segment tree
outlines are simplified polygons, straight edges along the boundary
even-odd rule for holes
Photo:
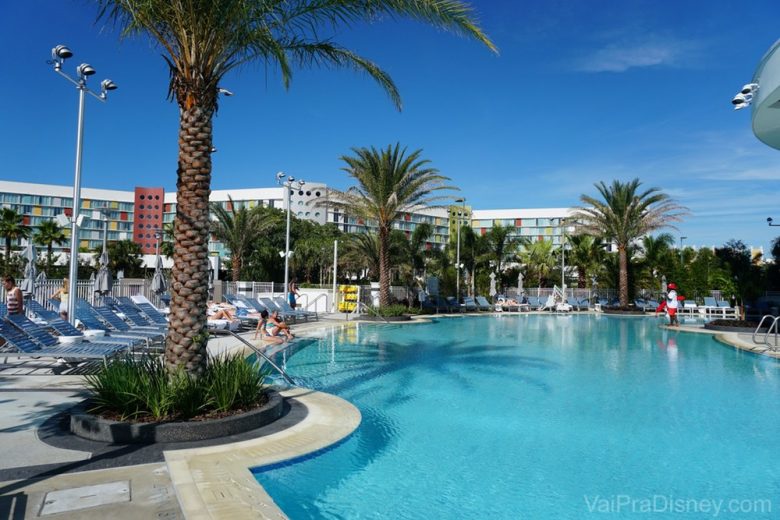
[[[121,240],[117,241],[109,241],[106,246],[109,259],[109,268],[115,275],[121,270],[126,278],[135,278],[143,276],[142,262],[142,250],[140,245],[131,240]],[[94,250],[93,256],[95,261],[95,265],[99,264],[99,259],[102,253],[102,245]]]
[[[345,236],[343,252],[341,259],[347,269],[355,271],[365,270],[368,277],[377,276],[381,269],[380,239],[378,233],[351,233]],[[394,230],[390,234],[387,252],[391,264],[398,265],[405,255],[405,250],[408,246],[404,233],[398,230]]]
[[[656,236],[648,235],[642,238],[640,246],[642,255],[641,262],[643,288],[649,288],[653,291],[660,290],[660,277],[664,275],[669,277],[672,271],[675,257],[671,248],[674,244],[674,239],[670,233],[662,233]]]
[[[211,204],[211,211],[215,220],[212,221],[211,230],[213,234],[230,252],[233,282],[237,282],[240,278],[242,265],[250,252],[251,245],[258,237],[271,227],[272,223],[254,208],[250,209],[243,204],[237,209],[232,197],[228,196],[228,209],[217,203]]]
[[[524,245],[519,255],[521,261],[526,267],[526,278],[536,278],[537,287],[542,287],[543,283],[558,264],[553,253],[553,241],[545,240],[529,242]]]
[[[500,287],[504,285],[502,280],[503,272],[503,264],[507,259],[514,258],[520,246],[528,243],[527,239],[515,237],[511,234],[516,230],[508,226],[495,225],[484,235],[485,245],[487,249],[487,258],[494,263]]]
[[[737,291],[741,300],[751,300],[759,295],[761,291],[760,282],[760,270],[754,263],[749,248],[740,240],[731,239],[720,248],[716,248],[715,254],[729,269],[734,279]]]
[[[62,227],[54,220],[46,220],[40,224],[34,237],[35,243],[46,246],[47,250],[46,270],[51,276],[51,269],[53,250],[53,244],[61,245],[66,242],[66,236]]]
[[[617,245],[619,261],[619,299],[621,307],[627,307],[629,299],[628,268],[628,247],[635,240],[649,233],[665,227],[673,227],[670,223],[681,221],[686,209],[675,202],[667,195],[654,188],[640,191],[641,182],[637,178],[625,183],[615,179],[609,187],[602,181],[595,185],[602,200],[586,195],[580,197],[581,202],[587,205],[576,208],[575,219],[579,221],[583,231],[590,234],[601,236]]]
[[[30,228],[24,224],[24,217],[11,208],[2,208],[0,211],[0,236],[3,236],[5,240],[5,260],[7,264],[10,260],[11,246],[11,241],[30,237]]]
[[[473,21],[470,7],[456,0],[289,0],[281,2],[274,0],[98,0],[100,16],[118,23],[123,29],[123,35],[143,34],[159,45],[171,73],[168,94],[179,106],[179,147],[174,259],[172,273],[169,333],[166,340],[165,358],[170,370],[182,365],[188,372],[201,373],[206,362],[208,277],[209,200],[212,166],[212,119],[217,109],[220,83],[229,71],[259,62],[278,66],[285,86],[289,86],[294,66],[320,65],[352,68],[366,72],[382,86],[400,109],[400,96],[390,77],[372,62],[335,43],[328,32],[362,21],[370,21],[383,17],[408,17],[473,38],[494,49],[493,44]]]
[[[380,151],[374,148],[353,148],[354,156],[343,156],[342,160],[348,165],[343,169],[359,184],[346,191],[329,196],[329,204],[350,209],[350,214],[362,219],[374,222],[377,228],[379,262],[380,306],[390,305],[390,259],[389,255],[390,237],[392,222],[400,218],[404,212],[409,211],[416,207],[429,205],[446,197],[434,196],[435,191],[455,189],[444,184],[449,179],[441,174],[435,169],[427,167],[429,161],[420,159],[421,149],[408,154],[397,144]]]
[[[567,264],[573,266],[577,269],[578,277],[578,288],[585,288],[587,285],[588,278],[596,273],[602,264],[605,253],[604,244],[601,239],[592,235],[582,234],[578,234],[567,237],[567,240],[571,247],[566,253],[566,260]]]

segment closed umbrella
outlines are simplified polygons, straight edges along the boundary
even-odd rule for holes
[[[167,286],[165,278],[163,274],[163,262],[161,256],[158,254],[156,258],[156,265],[154,274],[151,283],[151,289],[154,293],[159,295],[163,293],[167,290]],[[211,282],[211,275],[210,277],[210,284]]]
[[[31,241],[29,242],[26,249],[25,248],[24,256],[27,261],[24,272],[24,278],[20,285],[20,289],[25,296],[25,297],[29,297],[33,294],[35,287],[35,282],[38,272],[35,264],[36,256],[37,256],[35,248]]]
[[[107,251],[104,249],[99,259],[100,267],[94,280],[93,291],[103,296],[111,292],[113,283],[113,279],[108,267],[109,260]]]
[[[495,273],[491,273],[490,275],[490,279],[489,294],[493,299],[497,293],[496,286],[496,277]]]
[[[520,271],[518,274],[518,279],[517,294],[518,296],[522,296],[524,289],[523,281],[524,281],[523,275]]]
[[[661,279],[661,293],[665,294],[666,292],[667,294],[667,280],[665,275],[663,275]]]

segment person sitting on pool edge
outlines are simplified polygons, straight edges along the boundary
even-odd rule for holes
[[[286,337],[289,341],[295,337],[291,332],[288,324],[278,317],[278,310],[273,310],[268,318],[266,326],[266,330],[270,331],[273,336],[278,335]]]
[[[259,333],[261,335],[261,339],[267,343],[280,344],[284,342],[286,338],[279,335],[275,325],[269,322],[269,315],[268,311],[264,309],[260,313],[261,318],[258,322],[255,332],[254,339],[257,339]]]

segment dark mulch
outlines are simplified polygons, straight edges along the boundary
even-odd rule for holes
[[[759,323],[755,321],[737,320],[719,319],[715,319],[707,323],[713,326],[734,327],[749,328],[755,330]]]

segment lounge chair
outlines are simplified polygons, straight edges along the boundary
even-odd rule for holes
[[[132,326],[150,329],[156,329],[163,333],[165,333],[167,329],[167,323],[164,325],[158,324],[148,318],[137,309],[134,305],[106,296],[104,299],[106,305],[120,312],[129,321]]]
[[[318,320],[318,316],[316,312],[304,310],[305,309],[293,309],[287,301],[282,297],[277,297],[272,300],[281,310],[282,312],[289,313],[294,313],[301,316],[307,318],[305,319],[312,318]]]
[[[276,302],[270,298],[264,297],[258,297],[257,300],[261,306],[265,307],[269,312],[276,311],[286,321],[290,319],[297,321],[300,317],[308,321],[308,316],[301,312],[297,311],[286,311]]]
[[[45,323],[45,326],[51,329],[59,335],[64,336],[84,336],[87,340],[92,341],[91,336],[87,336],[80,330],[61,318],[58,313],[44,308],[41,304],[34,300],[30,300],[28,304],[28,309],[35,315],[36,319]],[[122,344],[132,347],[144,342],[146,340],[135,338],[119,337],[104,335],[94,337],[96,341],[107,343]],[[40,322],[36,324],[42,325]]]
[[[119,300],[125,303],[134,305],[152,321],[156,324],[166,326],[168,325],[168,321],[163,313],[155,307],[144,297],[146,301],[136,300],[135,297],[120,297]]]
[[[34,336],[20,326],[17,326],[7,319],[2,319],[0,323],[0,338],[4,339],[8,345],[15,349],[14,355],[21,356],[79,359],[105,359],[125,350],[126,346],[119,344],[78,343],[63,345],[52,335],[36,331]],[[35,325],[32,321],[27,320],[30,324]]]
[[[698,314],[699,310],[698,306],[695,301],[691,300],[684,300],[682,307],[678,309],[678,313],[680,310],[684,314]]]
[[[476,296],[475,300],[478,306],[479,310],[484,311],[488,311],[493,310],[494,307],[493,307],[485,297],[481,296]]]
[[[722,310],[724,317],[732,316],[732,317],[736,318],[738,314],[738,310],[730,305],[730,303],[724,300],[719,300],[721,301],[717,301],[718,308]]]
[[[155,341],[161,341],[165,336],[158,330],[151,331],[138,328],[132,329],[120,318],[107,308],[103,307],[101,311],[90,305],[84,299],[77,299],[75,307],[76,317],[83,325],[89,329],[103,330],[113,336],[130,338],[143,339],[149,344]]]
[[[437,308],[444,312],[452,313],[461,311],[460,305],[455,302],[454,298],[450,297],[446,299],[441,296],[436,296],[436,302]]]
[[[468,312],[476,312],[479,310],[477,305],[473,298],[469,297],[464,297],[461,306],[464,309]]]
[[[547,297],[546,301],[539,309],[540,311],[549,310],[555,310],[556,303],[553,295],[551,295]]]
[[[704,304],[701,308],[704,312],[708,316],[712,314],[723,314],[722,308],[719,308],[717,302],[713,296],[703,297]]]

